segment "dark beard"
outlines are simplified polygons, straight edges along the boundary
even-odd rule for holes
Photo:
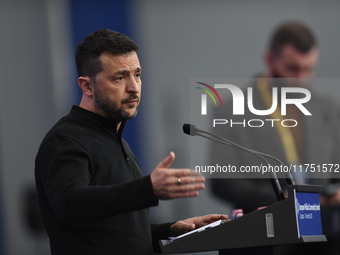
[[[277,79],[281,78],[285,78],[275,70],[273,70],[272,73],[272,78],[277,78]]]
[[[96,108],[98,108],[102,110],[106,117],[107,118],[113,120],[114,120],[117,122],[123,122],[133,118],[137,115],[137,108],[134,115],[132,116],[131,116],[122,108],[117,108],[116,104],[113,104],[113,103],[110,105],[107,104],[99,98],[96,98],[95,101]]]
[[[116,102],[110,102],[103,97],[102,96],[100,92],[96,89],[95,90],[95,94],[96,94],[94,98],[95,106],[98,109],[102,110],[102,111],[108,119],[114,120],[117,122],[123,122],[133,118],[137,115],[137,108],[134,115],[132,116],[127,113],[123,108],[118,108]],[[134,99],[139,99],[138,95],[132,94],[128,99],[122,100],[122,104],[126,102],[128,102]]]

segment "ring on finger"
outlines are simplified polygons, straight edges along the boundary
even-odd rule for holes
[[[178,178],[177,183],[179,185],[181,185],[181,180],[182,179]]]

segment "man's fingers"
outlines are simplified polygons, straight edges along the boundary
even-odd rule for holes
[[[195,197],[199,195],[198,189],[199,190],[201,190],[205,188],[205,185],[202,183],[198,184],[188,184],[182,187],[174,186],[168,188],[170,198],[180,198]]]
[[[225,220],[229,218],[228,217],[227,215],[215,214],[208,214],[210,215],[206,215],[201,217],[204,222],[208,224],[221,219],[221,220]]]
[[[184,221],[180,221],[179,228],[184,232],[188,232],[195,229],[195,224],[191,223],[187,223]]]
[[[191,177],[201,176],[202,178],[202,175],[200,173],[193,170],[187,169],[168,169],[172,171],[174,172],[172,172],[173,176],[178,177],[182,177],[186,176]]]
[[[175,159],[175,155],[174,152],[171,151],[169,155],[169,156],[166,157],[163,161],[158,164],[157,168],[168,168],[174,160]]]
[[[196,197],[200,194],[199,193],[196,189],[195,191],[181,192],[171,193],[170,197],[168,198],[172,199],[179,198],[183,198]]]
[[[203,183],[199,183],[197,184],[189,184],[181,186],[177,186],[169,187],[169,190],[173,190],[171,191],[176,192],[180,193],[183,192],[188,192],[196,190],[200,190],[205,188],[205,185]]]
[[[176,236],[187,232],[196,228],[199,228],[211,223],[220,219],[224,221],[227,221],[228,216],[227,215],[219,214],[211,214],[199,217],[195,217],[179,221],[171,225],[170,230],[170,236]]]
[[[193,197],[198,196],[198,191],[205,188],[203,183],[206,179],[199,173],[189,169],[173,169],[169,168],[175,157],[174,153],[171,151],[170,155],[161,162],[157,166],[150,176],[153,187],[154,193],[159,199],[169,199],[185,197]]]
[[[205,178],[202,176],[198,177],[174,177],[173,180],[174,185],[182,186],[184,185],[196,183],[201,183],[205,181]]]
[[[203,182],[205,181],[204,177],[198,177],[194,178],[189,176],[190,177],[184,177],[180,178],[174,177],[172,181],[170,182],[173,182],[173,185],[168,186],[169,198],[180,198],[195,197],[199,195],[198,189],[199,190],[201,190],[205,188],[205,186]]]

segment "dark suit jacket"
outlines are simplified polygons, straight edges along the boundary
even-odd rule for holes
[[[316,95],[315,93],[311,92],[312,98],[305,106],[312,114],[312,116],[304,116],[302,124],[304,128],[305,142],[305,163],[311,164],[312,163],[319,165],[332,163],[335,164],[340,164],[340,127],[339,116],[334,106],[330,101]],[[218,108],[215,113],[215,118],[225,118],[240,122],[251,119],[259,119],[263,120],[265,124],[260,128],[238,125],[231,128],[230,125],[219,125],[211,130],[212,132],[249,148],[273,155],[282,161],[287,164],[286,158],[282,144],[276,128],[272,127],[272,123],[264,120],[272,118],[271,116],[258,116],[253,114],[246,109],[245,115],[232,116],[232,102],[231,100],[224,106]],[[246,212],[253,211],[258,203],[263,202],[271,204],[277,201],[273,188],[269,179],[269,175],[263,176],[256,174],[250,174],[246,176],[248,178],[236,178],[232,175],[224,174],[223,178],[212,179],[212,192],[222,199],[233,203],[236,208],[241,208]],[[248,165],[257,165],[264,164],[260,159],[246,152],[219,144],[214,144],[210,150],[209,164],[232,165],[238,167]],[[321,184],[326,190],[328,184],[338,181],[333,178],[336,174],[329,172],[317,176],[318,178],[311,179],[311,184]],[[257,88],[253,85],[253,104],[256,109],[267,109],[262,100],[260,93]],[[286,184],[284,179],[280,179],[281,185],[285,189]],[[278,164],[271,161],[274,166]],[[247,95],[246,90],[243,95]]]

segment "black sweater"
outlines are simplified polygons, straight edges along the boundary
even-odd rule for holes
[[[148,207],[158,205],[158,199],[154,196],[150,176],[143,176],[136,159],[128,145],[121,137],[124,123],[117,134],[116,122],[76,106],[73,106],[71,112],[57,123],[46,135],[39,149],[36,159],[35,177],[41,211],[45,226],[50,239],[51,251],[53,255],[100,254],[152,254],[152,236],[156,244],[158,239],[167,237],[170,224],[154,225],[150,227],[148,211]]]

